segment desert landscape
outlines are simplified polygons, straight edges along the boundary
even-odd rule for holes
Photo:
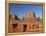
[[[25,14],[26,15],[21,18],[17,18],[19,17],[16,15],[9,15],[9,21],[8,28],[8,32],[11,32],[9,33],[14,32],[42,32],[43,30],[43,26],[42,19],[40,17],[36,18],[36,14],[33,12],[29,13]]]

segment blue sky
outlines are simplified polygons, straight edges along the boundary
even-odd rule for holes
[[[38,17],[42,18],[42,6],[38,5],[34,5],[28,4],[11,4],[9,5],[10,11],[10,15],[15,14],[19,17],[25,16],[23,15],[30,12],[35,12],[36,13],[36,17],[40,16]]]

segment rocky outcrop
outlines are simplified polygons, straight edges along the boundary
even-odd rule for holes
[[[22,18],[24,19],[19,19],[16,15],[12,15],[9,21],[11,22],[8,24],[10,24],[9,27],[9,32],[42,32],[43,30],[43,26],[41,22],[36,20],[36,16],[35,13],[29,13],[25,15],[26,16]]]

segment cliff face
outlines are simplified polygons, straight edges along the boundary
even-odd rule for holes
[[[42,32],[43,31],[43,26],[41,21],[36,20],[36,16],[35,16],[35,13],[29,13],[25,15],[25,17],[23,19],[20,19],[16,15],[12,16],[9,21],[10,21],[8,30],[9,29],[9,32]],[[19,20],[18,19],[19,19]]]

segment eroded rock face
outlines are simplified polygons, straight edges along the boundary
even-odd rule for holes
[[[31,18],[35,18],[36,17],[35,13],[27,13],[25,17],[26,18],[30,19]]]
[[[27,14],[23,21],[23,19],[18,20],[18,18],[14,16],[12,16],[11,19],[9,20],[11,22],[9,23],[8,30],[9,32],[40,32],[40,31],[43,31],[42,29],[43,29],[43,26],[41,21],[37,21],[36,18],[35,14],[32,13]],[[15,18],[16,18],[16,19]],[[25,19],[26,18],[26,19]],[[17,19],[17,20],[16,19]]]

